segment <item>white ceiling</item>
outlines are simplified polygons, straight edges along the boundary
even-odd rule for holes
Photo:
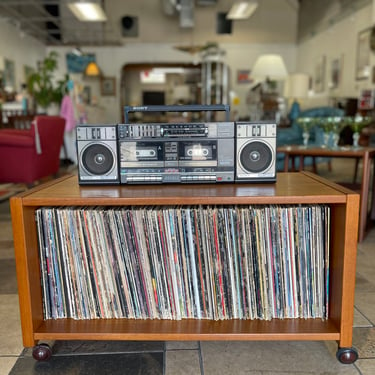
[[[165,42],[188,44],[215,42],[238,43],[242,42],[273,43],[292,43],[296,41],[299,0],[259,0],[259,5],[255,13],[249,20],[241,21],[233,21],[231,34],[217,34],[217,12],[228,12],[233,0],[96,0],[101,2],[108,16],[108,22],[102,23],[86,23],[77,21],[66,5],[70,0],[0,0],[0,20],[13,23],[20,31],[33,36],[47,45],[66,45],[77,46],[94,45],[98,46],[115,45],[138,42],[146,43]],[[131,16],[130,20],[134,21],[132,26],[127,29],[122,26],[122,17]],[[177,10],[175,4],[180,5],[183,11]],[[184,25],[194,23],[193,27],[184,27]]]
[[[217,34],[218,14],[228,12],[234,0],[89,0],[101,3],[107,14],[109,20],[104,23],[79,22],[67,7],[67,3],[75,0],[0,0],[0,22],[10,22],[16,26],[21,33],[32,35],[46,45],[87,46],[119,46],[132,43],[172,43],[184,46],[203,45],[209,42],[226,43],[295,43],[300,40],[313,35],[374,0],[258,0],[259,5],[251,19],[233,21],[231,34]],[[134,23],[128,28],[124,28],[122,21],[125,16]]]

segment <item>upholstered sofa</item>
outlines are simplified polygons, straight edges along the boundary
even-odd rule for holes
[[[297,124],[298,118],[305,117],[329,117],[344,116],[344,111],[338,108],[326,106],[327,107],[317,107],[301,111],[297,119],[293,121],[290,127],[284,128],[279,128],[277,134],[277,146],[292,145],[303,145],[302,128]],[[315,127],[310,131],[309,144],[314,145],[323,145],[323,130],[319,127]],[[282,171],[284,167],[284,155],[277,153],[277,170]],[[304,165],[312,165],[312,158],[305,158]],[[327,158],[318,158],[317,162],[327,161]]]
[[[65,125],[65,119],[57,116],[36,116],[30,128],[25,130],[13,129],[0,129],[0,158],[2,161],[0,164],[0,183],[24,183],[30,185],[43,178],[48,176],[57,174],[60,164],[60,151],[63,144],[63,140]]]

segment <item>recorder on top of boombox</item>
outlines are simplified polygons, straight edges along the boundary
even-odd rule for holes
[[[77,143],[79,184],[136,184],[191,183],[252,182],[272,182],[276,180],[276,124],[263,122],[239,122],[224,121],[218,122],[170,123],[128,123],[113,125],[77,125]],[[179,111],[187,106],[179,106]]]

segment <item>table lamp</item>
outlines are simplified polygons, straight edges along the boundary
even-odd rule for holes
[[[280,55],[272,54],[268,54],[266,55],[261,55],[256,61],[252,69],[251,76],[257,79],[264,80],[268,82],[274,80],[284,80],[288,75],[288,73],[283,60]]]

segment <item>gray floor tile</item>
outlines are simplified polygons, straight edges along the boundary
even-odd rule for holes
[[[122,375],[126,374],[155,375],[163,375],[163,353],[144,353],[140,354],[124,353],[119,354],[111,354],[63,356],[52,356],[49,361],[41,362],[37,362],[31,357],[27,356],[19,358],[15,364],[9,375],[35,375],[39,374],[68,375]]]
[[[356,291],[361,292],[373,292],[375,289],[375,284],[365,275],[363,271],[361,272],[357,272],[356,275]]]
[[[308,372],[316,374],[357,374],[354,365],[343,365],[338,362],[334,354],[329,351],[324,342],[272,342],[201,342],[204,371],[204,375],[245,374],[252,373],[249,371],[264,373],[280,372],[289,373],[301,373]]]
[[[339,375],[337,374],[344,375],[359,375],[359,372],[354,368],[342,368],[339,373],[335,370],[331,371],[329,370],[322,372],[319,373],[314,371],[296,371],[298,372],[292,371],[283,372],[277,371],[262,371],[261,374],[264,375]],[[254,374],[251,372],[249,373],[243,373],[246,374]]]
[[[7,241],[10,243],[13,243],[13,238],[12,225],[10,220],[10,216],[8,217],[4,217],[1,219],[0,220],[0,240],[2,245],[5,241]]]
[[[19,355],[23,349],[21,328],[20,321],[19,309],[18,300],[18,295],[8,295],[0,295],[0,339],[0,355]]]
[[[0,221],[6,220],[10,219],[10,207],[9,200],[5,200],[0,202]]]
[[[194,350],[195,349],[199,349],[199,343],[196,341],[169,341],[171,342],[166,342],[166,350],[183,350],[190,349]]]
[[[375,359],[375,328],[354,328],[353,333],[353,346],[358,350],[359,356],[362,359]]]
[[[0,295],[5,294],[17,294],[18,290],[17,287],[16,268],[15,259],[0,259]]]
[[[0,356],[0,375],[8,375],[18,358],[19,357],[11,356],[6,356],[4,357]]]
[[[60,355],[87,354],[121,353],[162,352],[164,351],[164,342],[154,341],[87,341],[56,341],[53,346],[53,353]]]
[[[199,354],[199,350],[170,350],[166,352],[165,375],[197,375],[201,373],[200,367]]]
[[[353,327],[373,327],[373,324],[358,310],[355,306],[354,311],[354,316]]]
[[[356,363],[356,367],[360,370],[360,374],[363,375],[374,375],[375,373],[375,360],[363,359],[359,359]]]
[[[360,244],[357,256],[357,263],[356,265],[357,269],[356,290],[367,291],[374,291],[375,287],[374,271],[375,265],[375,258],[373,255],[375,238],[371,243],[371,246],[365,246],[369,240],[369,238],[365,239],[366,244],[364,243]],[[375,232],[373,229],[370,233]]]
[[[0,241],[0,260],[3,259],[15,259],[13,241]],[[1,226],[1,222],[0,224]]]
[[[374,310],[375,302],[375,292],[362,292],[358,290],[357,289],[355,296],[355,304],[356,308],[360,311],[360,313],[374,325],[375,323],[375,308]]]

